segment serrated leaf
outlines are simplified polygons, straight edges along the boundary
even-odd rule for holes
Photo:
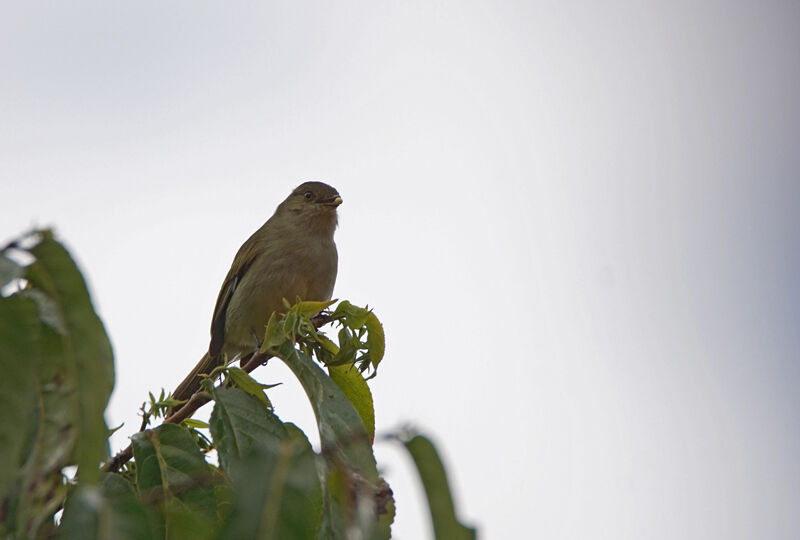
[[[275,352],[293,372],[305,390],[315,412],[323,453],[327,458],[327,478],[331,471],[340,470],[347,480],[348,492],[351,496],[339,502],[326,498],[326,512],[333,511],[337,516],[325,515],[325,524],[336,522],[343,514],[360,525],[369,524],[370,528],[360,528],[367,538],[389,538],[391,517],[387,515],[391,508],[384,496],[388,488],[378,474],[370,439],[360,415],[335,382],[307,355],[295,349],[290,344],[284,344]],[[345,508],[336,508],[339,503]]]
[[[415,435],[409,439],[402,441],[410,454],[420,475],[428,502],[436,538],[444,538],[456,540],[473,540],[476,536],[476,530],[460,523],[457,519],[451,493],[444,466],[435,448],[429,439],[421,435]]]
[[[330,301],[302,301],[296,304],[294,308],[300,317],[309,318],[321,313],[325,309],[336,302],[336,300],[332,300]]]
[[[340,459],[368,478],[377,479],[377,470],[369,439],[360,416],[353,406],[336,384],[309,356],[285,343],[278,351],[278,355],[288,366],[299,380],[309,398],[316,415],[323,450],[336,453]]]
[[[353,305],[348,300],[343,300],[339,304],[334,312],[333,317],[335,318],[340,315],[345,315],[345,320],[349,328],[353,329],[357,329],[365,325],[369,312],[369,310]]]
[[[338,339],[339,343],[338,347],[338,351],[334,357],[328,364],[335,366],[348,364],[352,364],[355,360],[360,343],[356,337],[352,334],[348,328],[342,327],[338,333]]]
[[[264,391],[264,388],[268,388],[275,385],[263,385],[254,379],[246,372],[240,368],[231,366],[228,370],[228,374],[235,385],[256,398],[264,405],[270,409],[274,408]]]
[[[160,526],[158,516],[139,501],[132,486],[118,474],[106,474],[99,486],[81,486],[67,497],[58,538],[65,540],[144,540],[160,538],[159,530]]]
[[[383,327],[376,315],[370,311],[366,319],[365,323],[368,331],[367,342],[370,358],[373,368],[377,369],[378,365],[383,358],[385,351],[385,337]]]
[[[260,349],[260,353],[266,353],[269,349],[281,345],[287,338],[283,328],[283,323],[278,317],[274,311],[270,317],[266,328],[264,340]]]
[[[132,436],[133,452],[136,463],[136,475],[138,488],[144,500],[164,504],[165,515],[179,521],[183,519],[183,512],[210,528],[216,517],[216,503],[213,485],[214,478],[213,469],[206,463],[202,453],[187,429],[176,424],[164,424],[155,429],[138,433]]]
[[[328,370],[331,378],[337,385],[354,407],[358,413],[370,438],[370,442],[374,442],[375,430],[375,420],[372,394],[364,378],[354,366],[328,366]]]
[[[165,530],[165,540],[213,540],[217,539],[216,526],[216,512],[212,514],[201,512],[177,498],[170,498],[163,503],[161,508],[164,520]]]
[[[235,508],[220,536],[224,540],[237,540],[243,538],[310,540],[316,538],[322,510],[322,492],[315,462],[315,456],[304,434],[292,424],[285,424],[285,434],[279,439],[268,439],[254,446],[246,456],[233,462],[230,475],[236,496]]]
[[[214,390],[215,405],[210,418],[210,431],[218,452],[220,463],[223,469],[227,470],[233,462],[247,455],[253,446],[277,441],[287,436],[284,424],[258,400],[251,395],[237,388],[222,387]]]

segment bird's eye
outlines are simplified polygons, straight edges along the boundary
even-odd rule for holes
[[[312,200],[313,196],[313,193],[310,191],[306,191],[304,194],[304,196],[305,200],[309,201]]]

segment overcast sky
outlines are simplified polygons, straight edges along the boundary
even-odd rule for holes
[[[135,412],[150,390],[174,387],[207,348],[210,319],[219,286],[238,247],[298,183],[314,178],[340,189],[339,274],[334,296],[374,307],[386,328],[387,355],[372,385],[379,433],[410,422],[433,436],[446,460],[462,518],[479,526],[482,538],[611,539],[787,539],[800,537],[800,335],[800,146],[800,5],[796,2],[219,2],[98,2],[3,2],[0,12],[0,235],[6,240],[34,225],[53,225],[82,266],[114,346],[118,381],[106,416],[110,425],[126,422],[115,439],[117,451],[139,424]],[[384,442],[376,451],[397,498],[396,539],[432,537],[416,478],[405,455]],[[279,415],[314,434],[313,413],[299,386],[275,362],[259,373],[263,381],[287,383],[269,392]]]

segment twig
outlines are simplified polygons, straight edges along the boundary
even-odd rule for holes
[[[262,365],[266,365],[267,361],[274,356],[272,354],[256,352],[246,359],[241,368],[248,373],[250,373],[258,367]]]
[[[133,454],[132,449],[132,445],[128,445],[125,449],[119,452],[110,460],[101,466],[101,471],[106,473],[111,472],[117,472],[126,463],[132,458]]]
[[[181,408],[174,412],[164,420],[164,423],[171,423],[176,424],[181,422],[186,419],[191,417],[194,412],[209,401],[211,400],[211,395],[204,390],[200,390],[193,395]]]
[[[177,424],[190,417],[196,410],[209,401],[211,397],[207,392],[200,390],[193,395],[180,409],[165,419],[163,423]],[[107,462],[101,467],[101,471],[106,472],[116,472],[128,461],[132,458],[132,444],[116,454],[113,459]],[[143,428],[140,432],[145,430]]]
[[[211,396],[201,388],[169,416],[165,418],[163,423],[177,424],[190,417],[201,407],[211,400]],[[132,443],[101,466],[101,472],[116,472],[133,457]],[[258,367],[265,364],[274,354],[256,352],[243,359],[242,369],[249,373],[253,371]],[[310,319],[313,325],[318,328],[329,322],[330,317],[323,315],[318,315]],[[144,431],[145,424],[144,421],[139,432]],[[222,385],[228,384],[225,381]]]

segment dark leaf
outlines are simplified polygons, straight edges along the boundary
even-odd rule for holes
[[[0,453],[3,457],[0,461],[0,500],[2,500],[11,481],[17,475],[24,460],[23,449],[28,446],[31,433],[31,423],[23,419],[31,419],[37,400],[36,380],[34,373],[35,363],[31,361],[31,356],[35,357],[40,354],[40,327],[37,317],[35,304],[30,300],[17,295],[6,298],[0,298],[0,369],[3,373],[0,377]]]
[[[48,234],[43,234],[44,239],[30,251],[37,260],[26,269],[26,277],[34,288],[39,289],[56,304],[66,328],[67,334],[63,341],[63,361],[70,364],[64,368],[74,374],[74,380],[77,384],[77,421],[78,431],[76,456],[82,481],[91,482],[99,478],[98,465],[107,455],[107,430],[103,415],[114,381],[113,355],[109,341],[102,323],[93,309],[84,279],[67,251]]]
[[[232,366],[228,368],[228,374],[235,385],[256,398],[265,406],[271,409],[272,405],[265,393],[263,388],[268,388],[273,385],[263,385],[254,379],[246,372],[240,368]]]
[[[260,402],[252,396],[237,388],[222,387],[214,391],[215,404],[210,419],[210,429],[219,457],[220,463],[223,469],[228,470],[232,463],[248,454],[254,446],[272,444],[286,437],[286,430],[283,423]]]
[[[13,280],[19,278],[23,275],[23,270],[17,263],[10,259],[4,254],[0,252],[0,290]]]
[[[140,540],[157,539],[161,537],[161,525],[157,514],[139,501],[132,486],[118,474],[107,474],[99,486],[81,486],[69,495],[66,501],[58,538],[65,540]]]
[[[69,332],[65,322],[62,317],[61,309],[56,302],[39,289],[29,289],[21,292],[20,294],[33,300],[37,306],[38,316],[41,321],[49,326],[56,332],[61,335],[65,335]]]
[[[461,524],[457,519],[449,485],[443,464],[435,448],[429,439],[421,435],[417,435],[403,441],[417,468],[421,478],[428,502],[436,539],[468,540],[473,539],[477,536],[475,529]]]
[[[378,475],[370,438],[359,413],[333,380],[307,355],[285,343],[276,353],[287,364],[301,383],[315,411],[321,442],[323,455],[326,459],[326,491],[331,494],[331,489],[327,484],[331,478],[343,477],[344,493],[349,495],[341,499],[325,500],[326,512],[335,512],[333,516],[327,515],[322,522],[332,526],[342,520],[359,528],[365,538],[390,538],[389,525],[392,519],[378,519],[393,510],[384,495],[389,488]]]
[[[186,428],[172,424],[165,424],[155,429],[137,433],[132,437],[134,458],[136,462],[136,474],[139,491],[145,501],[159,505],[164,513],[167,530],[173,525],[180,531],[181,523],[197,525],[198,530],[213,532],[217,514],[217,506],[214,487],[216,481],[213,470],[205,461],[202,453]]]
[[[285,424],[285,434],[281,439],[269,438],[253,446],[246,457],[233,461],[230,474],[236,497],[235,508],[220,536],[221,539],[312,539],[316,538],[322,512],[322,491],[315,461],[315,456],[304,434],[292,424]]]

